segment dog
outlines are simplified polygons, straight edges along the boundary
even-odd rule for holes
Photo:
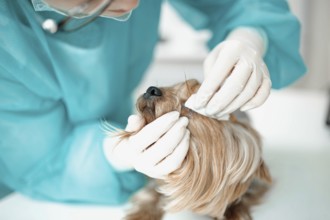
[[[136,104],[137,110],[145,120],[147,124],[166,113],[172,111],[179,111],[181,116],[189,117],[190,144],[188,152],[180,168],[170,174],[164,179],[156,180],[135,195],[132,200],[132,208],[125,217],[126,220],[161,220],[165,212],[176,212],[187,210],[219,220],[248,220],[252,219],[250,208],[254,205],[258,204],[265,193],[270,187],[272,180],[270,173],[262,157],[261,139],[257,131],[248,123],[241,122],[232,113],[229,120],[217,120],[197,113],[183,105],[189,97],[199,89],[200,83],[196,80],[192,79],[169,87],[150,87],[147,92],[139,97]],[[127,138],[135,133],[125,132],[120,134],[121,139]]]

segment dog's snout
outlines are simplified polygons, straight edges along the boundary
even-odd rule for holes
[[[152,86],[148,88],[146,92],[147,93],[151,95],[152,96],[161,96],[162,94],[161,90],[159,88]]]
[[[144,93],[143,97],[146,98],[148,98],[154,96],[162,96],[162,93],[160,89],[156,87],[152,86],[147,89],[146,93]]]

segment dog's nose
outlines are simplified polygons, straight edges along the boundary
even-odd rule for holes
[[[162,93],[160,89],[156,87],[152,86],[148,88],[146,92],[147,93],[144,93],[143,97],[147,99],[148,98],[154,96],[162,96]]]

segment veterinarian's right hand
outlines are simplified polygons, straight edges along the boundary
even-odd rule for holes
[[[130,116],[125,130],[129,132],[138,132],[128,138],[120,139],[117,137],[109,137],[104,142],[104,151],[108,160],[113,166],[119,170],[128,170],[133,168],[142,173],[153,178],[157,178],[160,179],[179,168],[187,153],[189,147],[190,133],[187,128],[188,120],[186,117],[179,117],[179,112],[170,112],[158,118],[152,122],[146,125],[144,119],[137,115]]]
[[[245,111],[259,106],[263,104],[269,96],[271,89],[271,81],[268,69],[264,61],[263,56],[266,51],[267,45],[267,37],[263,30],[249,27],[238,27],[229,34],[226,39],[214,48],[206,58],[204,62],[204,76],[205,78],[197,92],[190,97],[185,104],[185,106],[204,115],[221,120],[228,117],[228,115],[237,110]]]

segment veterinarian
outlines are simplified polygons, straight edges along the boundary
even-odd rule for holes
[[[136,115],[130,117],[132,106],[131,94],[140,81],[152,59],[154,48],[159,39],[158,27],[161,5],[160,0],[54,0],[24,0],[16,1],[0,0],[0,191],[2,196],[14,191],[39,199],[67,202],[117,205],[124,202],[137,190],[145,184],[146,179],[143,174],[156,178],[162,178],[179,167],[188,149],[189,135],[187,118],[180,118],[178,112],[171,112],[144,127],[144,121]],[[205,61],[204,80],[199,91],[188,100],[187,106],[212,117],[221,117],[238,109],[247,110],[261,105],[267,98],[271,88],[281,88],[290,84],[306,72],[299,51],[300,25],[291,13],[286,0],[194,0],[170,0],[173,6],[196,30],[209,29],[213,34],[208,43],[210,52]],[[117,142],[116,138],[106,137],[99,119],[105,119],[114,127],[135,131],[144,128],[126,142]]]

